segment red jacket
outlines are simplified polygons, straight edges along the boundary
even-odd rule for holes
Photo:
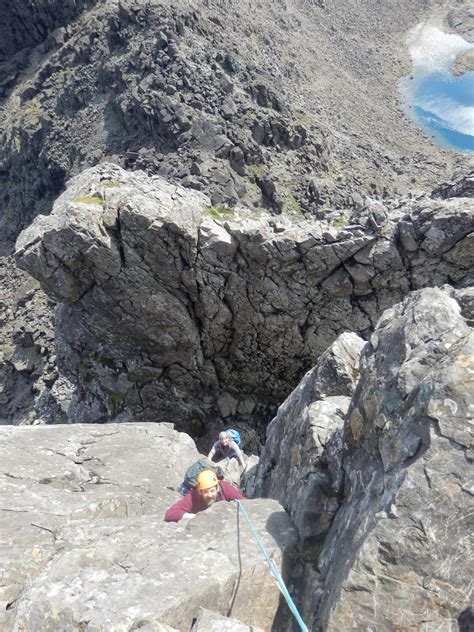
[[[196,489],[189,491],[183,498],[172,505],[165,513],[165,521],[170,522],[176,522],[180,521],[185,513],[191,513],[195,514],[206,509],[206,507]],[[218,500],[230,501],[239,499],[240,500],[245,498],[239,490],[229,483],[222,480],[219,484]]]

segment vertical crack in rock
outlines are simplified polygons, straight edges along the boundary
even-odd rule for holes
[[[117,209],[117,213],[115,225],[114,236],[115,236],[121,263],[121,270],[127,266],[125,251],[122,235],[122,229],[121,210],[119,206]]]

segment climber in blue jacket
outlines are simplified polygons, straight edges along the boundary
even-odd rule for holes
[[[219,435],[219,439],[213,445],[208,455],[208,458],[216,462],[217,462],[225,458],[230,458],[235,457],[243,469],[245,465],[243,454],[236,442],[232,440],[227,431],[222,431]]]

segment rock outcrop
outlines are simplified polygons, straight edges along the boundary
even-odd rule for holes
[[[99,165],[72,180],[48,217],[39,216],[17,241],[17,264],[38,279],[50,297],[62,303],[56,314],[56,348],[60,371],[71,384],[70,401],[62,404],[67,421],[149,419],[175,422],[197,434],[211,418],[238,416],[253,423],[267,420],[281,400],[339,334],[348,329],[367,337],[383,310],[397,302],[412,289],[449,282],[461,288],[472,284],[473,254],[472,236],[473,218],[471,200],[462,196],[411,200],[390,213],[378,204],[369,213],[353,217],[337,213],[318,223],[240,209],[214,208],[204,194],[170,185],[161,178],[126,172],[114,165]]]
[[[187,431],[207,449],[218,430],[237,425],[248,452],[257,452],[272,416],[260,462],[253,454],[241,481],[249,496],[271,496],[244,502],[313,632],[355,630],[469,632],[474,624],[469,592],[472,575],[472,449],[474,281],[473,205],[474,173],[469,158],[438,148],[408,122],[397,97],[397,79],[410,72],[405,33],[434,9],[448,27],[472,41],[472,15],[462,3],[403,0],[382,7],[379,0],[356,3],[292,0],[247,2],[164,0],[20,0],[0,6],[0,584],[0,628],[10,632],[70,630],[179,632],[267,630],[289,632],[293,624],[236,504],[221,502],[187,522],[164,524],[164,509],[175,500],[186,467],[199,455]],[[458,60],[454,72],[464,72],[473,62],[467,54]],[[30,428],[1,425],[40,424]]]
[[[38,282],[29,275],[15,267],[13,258],[0,258],[0,283],[1,287],[0,306],[0,425],[5,424],[33,423],[40,418],[47,424],[61,418],[62,412],[61,406],[64,380],[58,374],[54,344],[54,313],[55,305],[40,288]]]
[[[213,618],[226,617],[242,621],[240,629],[272,629],[279,603],[279,591],[240,511],[231,503],[219,503],[191,520],[165,524],[163,517],[166,507],[179,498],[177,490],[186,467],[198,456],[193,441],[166,424],[81,424],[32,427],[0,427],[0,543],[1,552],[0,627],[4,632],[73,630],[126,631],[140,629],[166,632],[190,630],[202,607],[214,612]],[[296,540],[288,517],[275,500],[244,501],[245,507],[270,554],[285,568],[284,551],[290,552]]]
[[[336,630],[350,621],[353,627],[376,620],[382,629],[450,629],[470,603],[470,580],[474,571],[471,557],[473,525],[473,501],[468,472],[472,459],[473,333],[462,317],[457,303],[441,290],[423,290],[384,314],[371,338],[361,363],[361,375],[344,434],[345,451],[344,462],[345,484],[343,505],[336,517],[320,557],[319,567],[324,580],[318,618],[323,629]]]
[[[384,312],[361,355],[360,376],[343,428],[338,411],[324,416],[318,394],[317,368],[309,374],[283,405],[269,428],[269,440],[264,450],[257,478],[260,488],[283,500],[287,480],[285,505],[298,523],[302,546],[310,524],[314,524],[316,546],[299,589],[306,618],[319,630],[377,629],[392,632],[403,630],[468,630],[470,617],[470,585],[474,571],[472,557],[473,509],[472,470],[473,334],[460,310],[472,321],[472,302],[457,303],[451,288],[414,291],[405,301]],[[290,432],[289,443],[285,457],[285,432]],[[311,448],[305,455],[303,448],[313,436]],[[303,455],[293,464],[291,454]],[[293,424],[289,424],[290,411],[294,411]]]
[[[339,505],[341,492],[342,472],[341,462],[342,450],[342,428],[359,375],[359,355],[364,341],[354,334],[342,334],[321,357],[316,367],[309,371],[297,387],[279,408],[276,417],[268,426],[266,440],[258,465],[253,484],[254,495],[278,499],[288,512],[298,533],[301,556],[306,560],[315,559]]]
[[[14,6],[2,6],[0,10],[1,21],[0,26],[0,63],[14,58],[18,52],[27,50],[37,46],[45,45],[45,40],[52,39],[48,43],[49,47],[61,41],[58,37],[68,24],[72,22],[83,11],[93,5],[95,0],[76,0],[66,3],[61,0],[18,0]],[[17,75],[7,75],[3,78],[2,86],[11,84]],[[17,69],[17,74],[21,67]]]

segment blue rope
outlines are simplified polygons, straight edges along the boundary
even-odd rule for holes
[[[277,569],[273,560],[269,556],[249,517],[241,502],[236,499],[237,504],[242,511],[245,518],[258,545],[269,567],[270,571],[289,606],[299,625],[302,632],[310,632],[301,617],[292,599],[280,574]]]

